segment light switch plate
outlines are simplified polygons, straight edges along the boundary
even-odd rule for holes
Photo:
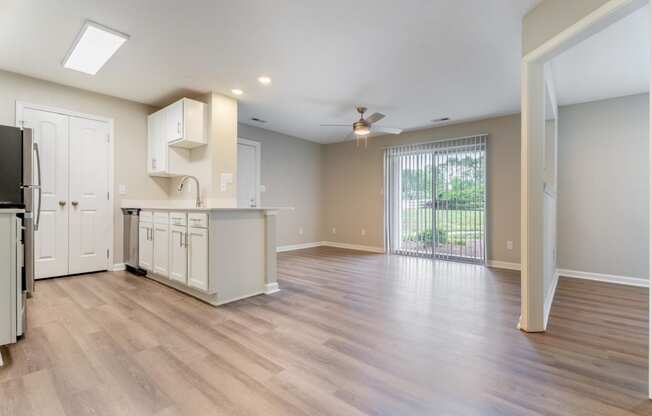
[[[127,190],[127,186],[124,184],[120,184],[119,187],[119,195],[126,195],[128,191]]]
[[[227,190],[227,185],[231,184],[233,181],[233,174],[231,173],[222,173],[220,176],[220,188],[222,192],[226,192]]]
[[[260,185],[260,192],[266,192],[266,186],[264,185]]]

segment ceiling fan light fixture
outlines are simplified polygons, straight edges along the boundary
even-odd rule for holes
[[[365,136],[370,134],[370,130],[369,126],[366,125],[361,123],[357,123],[354,127],[354,133],[358,136]]]

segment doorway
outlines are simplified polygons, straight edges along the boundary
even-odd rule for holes
[[[237,165],[237,199],[238,207],[260,207],[261,162],[261,142],[238,138]]]
[[[440,141],[429,143],[388,148],[385,154],[387,241],[389,251],[398,254],[420,256],[448,260],[482,263],[486,261],[486,135]]]
[[[89,117],[60,110],[27,104],[17,103],[16,116],[18,126],[32,129],[35,142],[39,145],[41,160],[42,195],[40,204],[35,207],[40,213],[40,227],[35,232],[35,278],[39,279],[108,270],[112,263],[111,248],[113,244],[112,197],[110,192],[111,174],[111,146],[112,124],[110,120]]]

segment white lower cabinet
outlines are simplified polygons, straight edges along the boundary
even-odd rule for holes
[[[22,294],[21,273],[23,257],[21,231],[22,224],[20,219],[16,219],[16,213],[0,213],[0,346],[15,343],[18,336],[22,334]]]
[[[139,266],[143,269],[149,271],[153,271],[153,223],[140,222],[139,229]]]
[[[164,277],[169,277],[169,262],[170,258],[169,253],[170,244],[169,235],[169,224],[163,224],[155,223],[153,227],[154,231],[154,239],[153,272]]]
[[[164,213],[141,211],[139,233],[140,267],[157,275],[192,288],[206,292],[210,290],[209,267],[209,246],[208,215],[195,213],[190,214],[177,212],[170,213],[169,217]]]
[[[199,290],[208,291],[209,287],[208,262],[208,230],[204,228],[198,228],[190,227],[188,233],[188,285]]]
[[[172,225],[170,228],[170,247],[169,251],[170,257],[170,262],[169,267],[170,273],[169,275],[170,279],[180,283],[187,284],[188,268],[187,226]]]

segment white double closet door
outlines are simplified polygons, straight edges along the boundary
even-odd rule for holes
[[[35,232],[35,278],[39,279],[105,270],[109,268],[109,246],[113,232],[109,196],[109,140],[110,128],[107,122],[72,116],[24,107],[21,119],[25,126],[33,129],[34,141],[39,145],[41,164],[42,201],[39,230]]]

